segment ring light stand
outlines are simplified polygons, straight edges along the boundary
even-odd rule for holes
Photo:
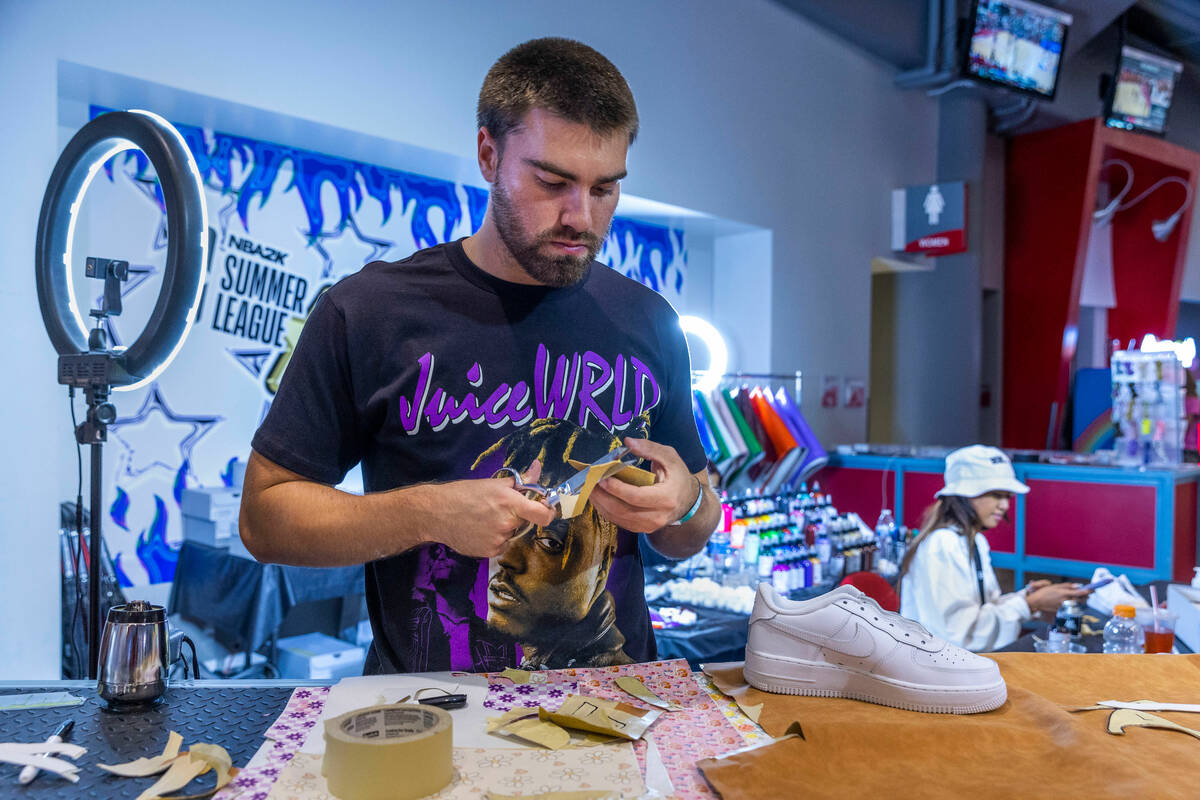
[[[116,418],[116,409],[109,401],[109,391],[132,390],[148,384],[162,372],[182,347],[199,306],[207,257],[207,216],[200,173],[182,135],[162,117],[142,110],[101,114],[81,128],[67,145],[54,168],[41,206],[36,243],[36,281],[41,314],[50,339],[58,354],[58,383],[83,390],[87,404],[87,418],[75,429],[76,441],[91,446],[88,622],[89,678],[96,678],[100,627],[99,601],[101,549],[102,447],[107,438],[107,428]],[[109,348],[102,326],[105,318],[122,313],[120,284],[128,277],[128,261],[91,257],[86,258],[86,276],[105,281],[101,308],[88,310],[96,325],[90,330],[80,313],[71,278],[71,251],[80,205],[90,183],[106,161],[117,153],[136,148],[145,154],[157,172],[166,211],[168,235],[167,254],[161,290],[146,327],[127,348]]]

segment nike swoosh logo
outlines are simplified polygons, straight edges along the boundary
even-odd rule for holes
[[[803,640],[823,648],[830,649],[847,656],[858,659],[866,659],[875,653],[876,645],[874,639],[869,633],[864,634],[862,623],[857,620],[852,620],[850,624],[853,629],[848,637],[828,637],[804,631],[799,631],[786,625],[778,624],[777,620],[771,620],[777,627],[789,635]]]

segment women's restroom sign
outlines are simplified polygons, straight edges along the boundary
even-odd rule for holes
[[[966,184],[960,181],[908,187],[892,191],[892,214],[893,218],[892,247],[894,251],[936,256],[962,252],[967,249],[966,232]]]
[[[841,381],[840,377],[827,375],[822,378],[821,408],[837,408],[839,405],[839,393],[841,386]]]

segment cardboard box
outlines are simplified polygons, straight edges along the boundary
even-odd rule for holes
[[[1184,644],[1194,652],[1200,652],[1200,590],[1187,585],[1169,584],[1167,592],[1167,609],[1178,616],[1176,624],[1176,639]]]
[[[240,542],[240,536],[236,517],[232,520],[214,521],[185,514],[183,518],[183,535],[185,540],[193,541],[215,547],[228,547],[234,539]]]
[[[184,489],[181,495],[181,510],[183,515],[218,522],[232,521],[236,523],[240,508],[241,488],[223,487],[205,487]]]
[[[296,679],[339,680],[344,677],[361,676],[365,657],[365,649],[320,633],[310,633],[297,636],[283,638],[278,641],[278,665],[281,679]]]

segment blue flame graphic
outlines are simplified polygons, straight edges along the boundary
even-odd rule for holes
[[[366,195],[379,203],[383,224],[389,220],[393,211],[391,190],[399,190],[402,214],[412,203],[411,236],[419,249],[448,241],[465,213],[454,182],[322,154],[308,150],[215,131],[208,134],[199,127],[174,123],[191,149],[204,183],[236,198],[236,209],[244,230],[250,231],[248,216],[252,205],[262,209],[270,197],[281,169],[290,163],[293,177],[283,193],[296,189],[306,213],[310,246],[319,246],[319,238],[351,227]],[[608,243],[615,246],[616,261],[622,264],[635,253],[639,253],[637,267],[629,276],[660,292],[667,287],[682,291],[686,258],[684,231],[621,217],[614,217]],[[488,190],[463,184],[471,233],[480,230],[487,207]],[[327,224],[319,197],[326,183],[334,188],[338,201],[338,219]],[[137,180],[153,180],[143,174],[149,165],[139,150],[114,157],[137,160]],[[442,230],[434,232],[428,216],[433,207],[443,212]],[[250,171],[239,187],[234,185],[234,160]],[[90,114],[92,118],[112,109],[92,104]],[[660,253],[660,263],[656,268],[651,254]],[[155,188],[161,204],[161,191]]]
[[[489,194],[487,190],[464,184],[464,190],[466,194],[472,234],[476,233],[481,228],[485,215]]]
[[[221,474],[221,478],[222,482],[225,487],[232,487],[234,479],[233,475],[234,465],[238,462],[238,458],[235,456],[230,458],[224,470]]]
[[[155,516],[150,528],[142,532],[136,544],[137,556],[148,574],[150,583],[161,583],[173,580],[178,558],[178,550],[168,544],[165,537],[167,522],[167,507],[161,496],[155,495],[156,509]]]
[[[114,569],[119,586],[123,588],[129,588],[134,585],[132,581],[125,572],[121,564],[121,558],[122,554],[118,553],[114,558]]]
[[[173,487],[173,497],[177,505],[181,504],[182,493],[187,487],[187,475],[189,468],[189,460],[185,458],[175,476]]]
[[[682,252],[683,232],[659,225],[614,217],[608,239],[616,244],[618,262],[624,262],[626,258],[640,250],[637,273],[628,276],[660,292],[664,287],[673,285],[676,292],[682,291],[683,271],[679,267],[671,268],[671,264]],[[656,270],[651,256],[656,250],[660,255],[660,266]],[[667,272],[674,272],[673,281]],[[629,249],[625,249],[628,241]]]
[[[126,520],[126,516],[130,505],[130,499],[128,495],[121,487],[117,487],[117,496],[109,510],[110,518],[121,528],[127,531],[129,530]]]

